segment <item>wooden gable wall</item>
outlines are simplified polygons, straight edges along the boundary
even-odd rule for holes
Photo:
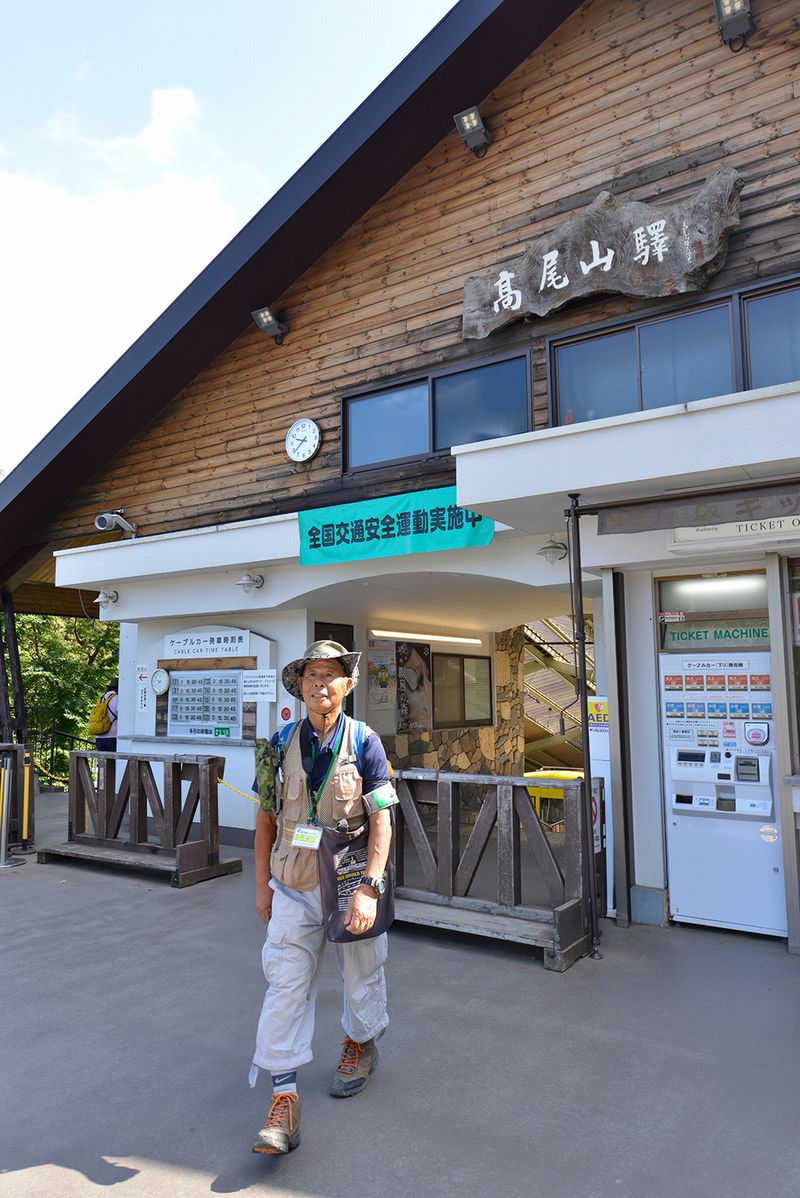
[[[454,131],[356,224],[274,306],[285,313],[291,330],[280,348],[253,326],[175,399],[149,428],[77,492],[42,535],[50,540],[85,533],[98,510],[120,506],[148,534],[452,482],[455,468],[448,458],[342,479],[340,461],[341,393],[440,365],[525,346],[533,351],[536,427],[547,424],[545,337],[643,307],[644,302],[612,296],[576,304],[545,320],[521,324],[477,344],[461,341],[462,286],[465,276],[490,269],[588,203],[602,188],[642,200],[685,196],[721,166],[734,166],[743,174],[742,229],[731,238],[727,265],[713,285],[722,288],[800,269],[800,154],[800,15],[796,0],[774,0],[758,7],[756,32],[742,53],[733,54],[721,41],[710,0],[590,0],[480,106],[494,133],[494,143],[481,161],[468,153]],[[314,417],[323,428],[323,449],[308,467],[288,464],[283,446],[286,428],[300,413]]]

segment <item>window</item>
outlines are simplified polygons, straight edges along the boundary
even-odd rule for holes
[[[449,728],[492,724],[492,695],[491,666],[489,657],[475,657],[441,653],[433,653],[433,728]]]
[[[570,424],[727,394],[734,390],[731,307],[729,302],[678,316],[641,322],[634,327],[555,347],[555,372],[560,422]]]
[[[528,426],[528,410],[525,359],[518,358],[441,376],[433,380],[434,450],[449,449],[451,445],[491,439],[526,431]]]
[[[551,343],[550,354],[553,382],[553,422],[569,424],[724,395],[745,388],[757,388],[800,381],[800,288],[794,279],[742,290],[679,315],[622,321],[614,327]]]
[[[757,388],[800,380],[800,289],[795,288],[745,300],[750,382],[750,387]]]
[[[424,455],[428,449],[428,388],[426,383],[418,383],[348,401],[347,415],[348,443],[347,463],[353,469],[387,458],[401,458]]]
[[[422,379],[368,394],[345,397],[343,413],[345,470],[356,470],[388,462],[447,452],[452,445],[490,439],[527,431],[529,424],[528,356],[518,356],[493,361],[465,369],[437,371]]]

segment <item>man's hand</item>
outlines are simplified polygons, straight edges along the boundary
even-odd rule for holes
[[[377,899],[372,888],[360,885],[350,900],[346,913],[345,930],[354,935],[361,935],[370,930],[375,921],[377,910]]]
[[[257,886],[256,893],[256,909],[261,919],[264,923],[268,923],[271,915],[273,896],[273,892],[270,885],[266,884],[262,886]]]

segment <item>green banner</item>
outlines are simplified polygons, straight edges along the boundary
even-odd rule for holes
[[[488,545],[494,536],[494,521],[456,505],[456,490],[453,486],[324,508],[299,513],[300,546],[300,565],[325,564]]]

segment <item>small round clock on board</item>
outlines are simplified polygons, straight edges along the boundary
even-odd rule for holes
[[[305,462],[311,459],[319,449],[321,436],[319,427],[313,420],[307,417],[301,417],[293,423],[286,434],[285,443],[286,453],[291,460],[297,462]]]
[[[151,685],[156,695],[164,695],[169,688],[170,682],[170,676],[167,670],[162,668],[158,668],[153,671],[151,678]]]

